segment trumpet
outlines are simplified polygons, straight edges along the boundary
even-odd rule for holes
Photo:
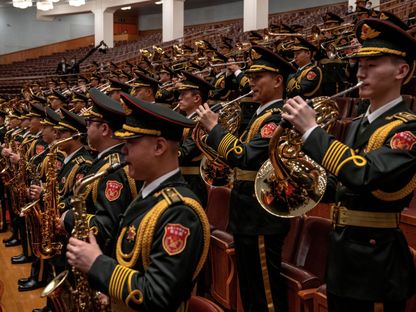
[[[244,61],[232,61],[230,62],[215,64],[210,63],[210,67],[221,67],[230,65],[245,64],[247,63]]]
[[[239,101],[243,98],[248,97],[253,94],[253,92],[255,91],[251,90],[250,91],[234,99],[224,103],[217,103],[210,107],[211,111],[216,112],[220,111],[220,110],[225,108],[230,105],[235,103],[235,102]],[[198,121],[198,117],[196,112],[192,113],[187,117],[187,118],[191,119],[195,121]]]
[[[327,32],[343,29],[347,28],[351,28],[352,29],[355,25],[351,23],[348,23],[341,25],[322,29],[319,29],[321,33],[322,32]]]

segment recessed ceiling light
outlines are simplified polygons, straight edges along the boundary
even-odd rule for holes
[[[130,10],[131,8],[131,6],[125,6],[127,7],[122,7],[121,10]]]
[[[154,3],[158,5],[163,4],[163,0],[161,0]]]

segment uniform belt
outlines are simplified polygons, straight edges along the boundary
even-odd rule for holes
[[[375,212],[363,211],[349,210],[346,208],[341,206],[333,205],[331,208],[331,218],[334,226],[355,226],[359,227],[382,228],[398,228],[400,221],[400,213],[386,212]]]
[[[257,174],[257,171],[242,170],[238,168],[235,168],[234,174],[235,180],[246,181],[254,181]]]
[[[184,175],[199,175],[200,173],[200,168],[198,167],[180,167],[181,169],[181,173]]]

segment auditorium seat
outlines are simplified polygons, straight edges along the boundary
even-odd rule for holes
[[[292,218],[290,221],[290,230],[284,241],[284,243],[282,249],[282,261],[288,262],[289,263],[293,262],[293,258],[294,258],[300,234],[302,228],[304,216],[300,216],[298,217]]]
[[[354,102],[353,98],[347,97],[339,97],[335,99],[337,103],[339,110],[339,119],[347,118],[347,117],[351,116],[351,115],[353,108]]]
[[[229,209],[230,195],[231,191],[230,188],[222,187],[211,187],[208,192],[208,196],[206,209],[206,213],[211,227],[211,231],[217,229],[224,231],[227,229],[229,218]]]
[[[319,217],[310,216],[304,218],[304,220],[295,255],[291,263],[286,262],[282,262],[282,267],[281,274],[285,281],[288,288],[289,308],[289,312],[300,312],[308,309],[312,312],[313,300],[313,294],[314,290],[324,283],[324,279],[328,250],[329,233],[331,226],[330,220]]]
[[[237,277],[235,251],[233,244],[233,238],[232,234],[219,230],[214,230],[211,234],[211,238],[209,255],[210,263],[211,286],[210,293],[214,300],[215,300],[227,309],[235,310],[237,306]]]
[[[206,298],[198,296],[192,296],[188,302],[188,312],[222,312],[225,311],[213,302]]]
[[[313,311],[316,312],[327,312],[328,310],[327,302],[326,289],[326,284],[324,284],[317,288],[316,290],[313,294]],[[416,310],[416,295],[413,295],[407,302],[406,308],[405,312],[415,312]],[[413,256],[414,263],[416,268],[416,250],[409,246],[410,249]],[[304,311],[307,312],[309,311]]]
[[[342,142],[344,142],[349,126],[353,120],[353,119],[349,117],[338,120],[337,120],[335,124],[333,130],[332,128],[331,134],[338,140]]]

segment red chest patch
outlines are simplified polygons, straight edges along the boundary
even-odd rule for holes
[[[117,200],[120,197],[121,191],[123,188],[123,184],[119,183],[118,181],[112,180],[108,180],[106,183],[105,196],[110,202],[113,201]]]
[[[306,77],[308,80],[314,80],[317,76],[315,72],[311,71],[309,72],[308,73]]]
[[[190,229],[179,224],[167,224],[165,227],[165,232],[162,240],[163,248],[170,256],[178,254],[182,252],[186,248],[187,239],[190,234]]]
[[[35,151],[36,155],[42,153],[45,149],[46,148],[42,145],[36,145]]]
[[[412,132],[408,131],[403,131],[405,132],[401,132],[394,135],[390,142],[390,145],[392,149],[405,150],[411,150],[415,144],[416,142],[416,137]]]
[[[261,137],[264,138],[271,138],[273,135],[277,127],[278,126],[274,123],[272,122],[263,126],[261,130]]]

